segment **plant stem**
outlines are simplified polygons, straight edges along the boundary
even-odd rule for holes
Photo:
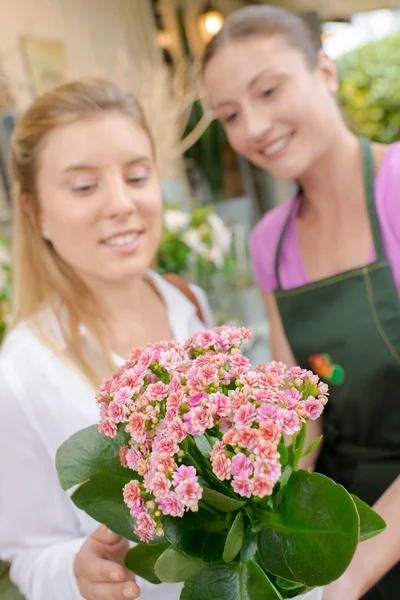
[[[298,465],[303,453],[304,445],[306,437],[307,428],[307,424],[304,423],[300,432],[296,437],[293,443],[295,444],[294,448],[294,456],[293,463],[292,467],[294,471],[298,470]]]

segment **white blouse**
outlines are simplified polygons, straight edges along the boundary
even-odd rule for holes
[[[73,571],[74,557],[87,537],[99,525],[85,513],[76,507],[60,486],[55,467],[55,457],[58,447],[75,432],[98,422],[98,409],[94,399],[94,391],[76,371],[50,350],[33,334],[28,325],[21,325],[6,338],[0,353],[0,558],[12,562],[11,577],[28,600],[82,600]],[[151,272],[150,276],[167,306],[169,324],[175,340],[182,343],[192,334],[205,327],[197,317],[195,307],[180,291],[157,274]],[[181,584],[162,584],[155,586],[138,578],[143,600],[178,600],[181,588]],[[211,313],[204,293],[194,285],[192,289],[200,304],[208,328],[213,326]]]

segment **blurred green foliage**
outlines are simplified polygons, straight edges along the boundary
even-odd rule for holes
[[[339,99],[346,119],[350,127],[358,134],[379,142],[392,143],[400,139],[400,33],[369,43],[346,54],[337,61],[340,80]]]

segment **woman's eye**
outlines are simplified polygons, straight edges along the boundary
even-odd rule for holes
[[[147,173],[143,173],[139,174],[134,174],[127,177],[127,182],[135,185],[138,184],[143,183],[149,179],[149,174]]]
[[[272,88],[268,88],[264,90],[263,91],[262,95],[266,97],[270,97],[276,91],[276,87]]]
[[[72,187],[74,193],[81,194],[87,194],[91,192],[96,188],[95,184],[90,183],[84,184],[76,185]]]
[[[231,123],[237,118],[238,114],[237,111],[236,113],[232,113],[222,118],[222,121],[227,124]]]

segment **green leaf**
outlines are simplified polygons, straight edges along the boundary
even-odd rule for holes
[[[200,560],[183,554],[170,546],[163,553],[158,559],[154,567],[154,571],[159,580],[168,583],[182,582],[187,580],[191,577],[200,573],[203,569],[207,567],[207,564]]]
[[[167,517],[164,526],[164,532],[165,536],[176,549],[181,552],[188,555],[202,560],[207,563],[217,563],[222,561],[222,556],[228,531],[225,520],[210,519],[208,513],[200,509],[198,513],[187,513],[181,518]]]
[[[321,435],[309,445],[307,449],[302,453],[302,457],[304,457],[311,453],[315,448],[319,445],[323,438],[323,435]]]
[[[139,538],[132,532],[136,523],[123,499],[123,488],[127,481],[126,477],[110,472],[105,479],[102,473],[92,476],[90,480],[83,484],[72,494],[71,498],[77,507],[83,510],[90,516],[100,523],[102,523],[117,534],[123,536],[132,541],[140,542]]]
[[[282,466],[284,466],[288,463],[289,457],[289,453],[285,443],[281,442],[280,444],[279,442],[278,448],[277,448],[280,455],[280,462]]]
[[[206,437],[202,435],[203,436],[193,436],[193,438],[195,442],[197,447],[201,453],[205,458],[209,459],[212,448],[212,447]]]
[[[109,472],[105,478],[103,473],[95,475],[88,481],[83,484],[72,494],[71,498],[77,507],[83,510],[90,516],[97,521],[105,525],[115,533],[137,543],[141,541],[133,532],[135,525],[135,520],[132,516],[128,508],[124,503],[122,490],[127,481],[126,476],[117,473]],[[165,541],[164,538],[156,538],[149,544],[159,544]]]
[[[258,533],[256,529],[249,526],[245,532],[242,546],[241,551],[241,561],[247,562],[252,560],[256,560],[258,549],[257,545]]]
[[[258,549],[262,565],[266,571],[290,581],[301,583],[307,587],[323,586],[337,579],[346,569],[350,563],[358,543],[359,519],[355,505],[351,497],[344,488],[322,475],[301,470],[292,474],[285,489],[284,499],[276,513],[257,514],[259,518],[264,520],[265,527],[258,535]]]
[[[203,491],[202,500],[211,506],[215,508],[224,513],[232,512],[239,509],[247,503],[245,501],[237,500],[226,496],[214,490],[207,487],[203,487]]]
[[[301,584],[300,584],[285,580],[285,579],[278,577],[275,582],[278,587],[283,590],[287,590],[289,591],[293,590],[297,590],[300,588],[305,589],[303,585]]]
[[[247,575],[247,589],[250,600],[282,600],[282,596],[272,583],[265,572],[263,570],[255,561],[250,561],[246,563]]]
[[[209,566],[200,573],[186,581],[179,600],[282,600],[282,597],[269,580],[267,576],[257,564],[253,562],[242,563],[234,567],[229,565],[215,565]]]
[[[155,575],[155,565],[159,558],[168,549],[169,545],[168,543],[163,543],[155,546],[147,544],[140,544],[129,550],[125,558],[125,564],[130,570],[140,577],[154,584],[158,584],[162,581]]]
[[[58,450],[56,456],[56,466],[61,485],[66,490],[89,479],[93,475],[104,471],[121,472],[125,469],[121,466],[119,456],[119,449],[129,437],[122,429],[115,439],[111,439],[99,433],[96,425],[93,425],[77,432],[62,444]],[[129,473],[128,468],[125,472]]]
[[[229,532],[225,542],[224,552],[222,557],[225,563],[229,563],[235,558],[240,551],[242,546],[244,535],[244,525],[243,516],[241,512],[239,512],[236,517]]]
[[[359,498],[352,494],[352,497],[355,503],[360,519],[360,540],[361,542],[369,539],[381,533],[386,527],[385,521],[367,504]]]

